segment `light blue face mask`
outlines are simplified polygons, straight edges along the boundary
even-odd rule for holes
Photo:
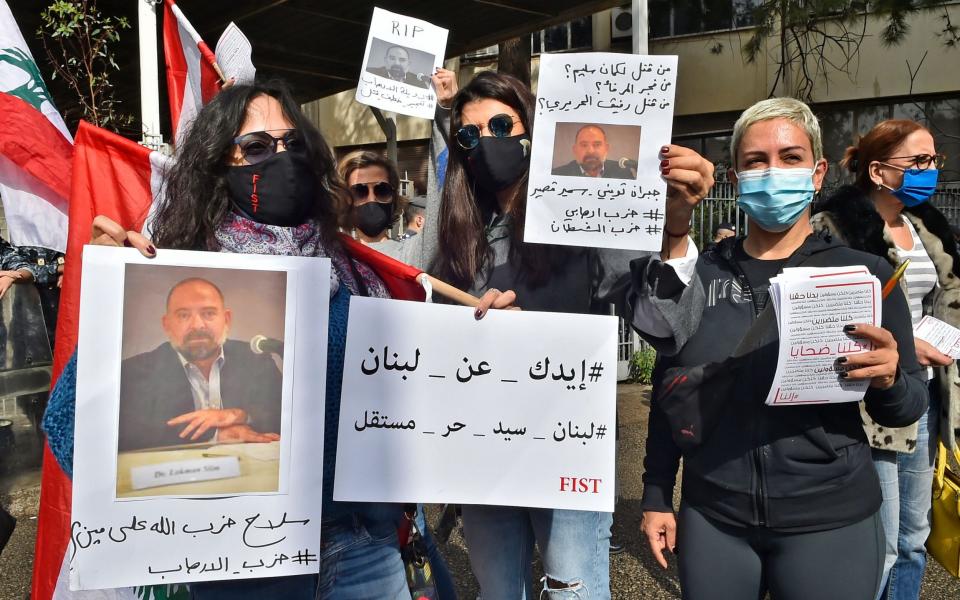
[[[737,172],[739,193],[737,201],[739,206],[754,224],[766,231],[775,233],[785,231],[793,226],[813,199],[815,191],[813,180],[813,169],[805,168],[770,168]]]
[[[938,169],[932,168],[921,170],[916,168],[902,169],[894,165],[888,165],[881,163],[892,168],[902,170],[904,174],[901,186],[895,190],[884,185],[905,207],[914,207],[927,201],[935,194],[938,178]]]

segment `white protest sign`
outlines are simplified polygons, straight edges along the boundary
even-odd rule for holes
[[[70,589],[83,590],[197,581],[318,573],[323,476],[314,459],[322,454],[330,262],[326,259],[160,250],[155,259],[145,259],[134,249],[88,246],[84,249],[79,335],[70,567]],[[169,414],[192,413],[199,401],[232,418],[231,423],[191,436],[184,423],[170,424]],[[248,343],[254,333],[266,333],[286,354],[257,353]],[[199,377],[208,368],[206,393],[201,393],[187,374]]]
[[[256,70],[252,62],[252,47],[248,39],[234,22],[230,22],[216,43],[215,54],[217,61],[227,79],[234,78],[236,84],[252,84],[255,78]]]
[[[479,322],[468,308],[353,297],[351,301],[344,369],[334,499],[345,501],[455,503],[609,511],[614,509],[617,321],[615,317],[534,312],[491,311]]]
[[[578,53],[570,54],[542,54],[539,73],[536,119],[530,166],[524,242],[659,251],[662,241],[666,187],[659,170],[659,149],[671,142],[677,62],[677,56],[645,56],[611,53]]]
[[[433,120],[436,104],[436,95],[432,86],[431,77],[437,68],[442,66],[446,45],[448,31],[424,21],[374,8],[370,29],[355,98],[358,102],[385,110]]]
[[[872,350],[871,342],[847,334],[843,329],[846,324],[856,323],[881,324],[882,314],[881,284],[863,265],[825,268],[789,268],[770,280],[770,299],[776,311],[780,336],[777,371],[766,401],[767,405],[778,406],[862,401],[870,380],[846,380],[840,376],[846,369],[837,362],[840,357]]]
[[[934,317],[928,315],[923,317],[914,330],[915,337],[931,344],[939,351],[954,359],[960,358],[960,330]]]

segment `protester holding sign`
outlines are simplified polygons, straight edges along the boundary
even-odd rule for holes
[[[752,220],[747,238],[727,238],[700,257],[687,233],[695,200],[668,198],[662,261],[654,257],[632,262],[633,280],[654,315],[642,333],[662,354],[655,373],[645,464],[642,529],[659,564],[667,566],[664,550],[678,554],[682,592],[689,599],[764,597],[768,590],[775,599],[874,598],[880,578],[883,550],[879,484],[856,403],[778,407],[764,405],[777,367],[778,321],[767,301],[768,280],[786,267],[865,266],[883,283],[894,273],[886,261],[812,234],[808,208],[827,171],[817,119],[806,105],[790,98],[764,100],[747,109],[735,124],[731,147],[734,165],[729,176],[739,186],[739,205]],[[914,350],[908,307],[903,294],[896,290],[883,301],[881,327],[845,322],[834,326],[872,345],[874,350],[837,359],[837,378],[870,381],[863,403],[870,416],[885,427],[900,427],[916,421],[925,411],[927,396]],[[673,514],[673,489],[681,455],[684,459],[682,500],[678,519]]]
[[[322,541],[319,578],[306,576],[197,584],[192,586],[193,598],[385,598],[410,599],[398,545],[396,527],[402,517],[402,506],[390,504],[333,502],[332,495],[343,356],[349,301],[352,295],[389,297],[384,283],[369,266],[347,255],[337,237],[337,214],[348,200],[335,168],[334,159],[319,131],[307,120],[285,87],[279,84],[236,85],[220,93],[201,112],[178,148],[177,163],[167,180],[167,193],[153,221],[153,239],[159,247],[243,253],[330,257],[333,265],[329,320],[323,468],[324,474]],[[157,251],[151,242],[136,232],[127,232],[108,219],[99,216],[94,225],[94,242],[107,245],[134,244],[145,256],[155,256]],[[491,294],[482,300],[485,307],[504,303]]]
[[[955,326],[960,325],[960,278],[960,256],[947,218],[929,202],[936,187],[938,169],[942,167],[943,157],[937,154],[932,134],[922,126],[909,120],[889,120],[879,123],[848,150],[843,164],[856,178],[855,185],[844,186],[820,206],[813,220],[814,229],[824,229],[853,248],[881,256],[893,267],[910,260],[900,285],[909,302],[914,327],[928,314]],[[956,447],[960,423],[960,389],[955,361],[921,338],[914,337],[918,362],[926,368],[931,406],[916,424],[895,430],[875,423],[868,414],[862,415],[883,491],[881,511],[886,539],[886,551],[882,597],[898,600],[918,597],[926,561],[925,543],[930,531],[933,469],[939,438],[950,450]]]
[[[528,87],[509,75],[483,71],[461,90],[453,100],[450,153],[440,215],[440,250],[433,271],[440,278],[475,294],[498,289],[516,289],[518,305],[525,310],[589,313],[594,302],[615,302],[625,306],[624,295],[629,283],[628,262],[639,253],[523,243],[523,231],[535,99]],[[609,546],[611,513],[472,505],[463,506],[464,528],[473,569],[485,598],[534,598],[531,571],[533,545],[538,543],[546,572],[544,591],[609,599]],[[712,165],[689,150],[669,147],[664,156],[678,159],[678,167],[665,175],[673,193],[684,196],[683,202],[695,204],[711,186]],[[476,312],[478,319],[486,311],[482,306]]]

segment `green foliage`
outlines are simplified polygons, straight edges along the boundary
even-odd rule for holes
[[[119,69],[114,57],[114,46],[120,39],[120,32],[132,28],[126,17],[105,16],[97,9],[96,0],[56,0],[41,11],[42,24],[37,33],[42,42],[49,62],[54,69],[53,79],[61,78],[75,95],[82,111],[82,117],[95,125],[117,131],[133,122],[133,117],[120,111],[120,101],[115,98],[113,85],[110,80],[111,75]]]
[[[654,367],[656,360],[656,352],[649,346],[635,352],[631,358],[629,364],[629,374],[630,380],[634,382],[648,385],[652,383],[652,376]]]

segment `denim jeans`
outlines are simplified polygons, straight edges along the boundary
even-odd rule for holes
[[[883,576],[878,600],[914,600],[918,598],[926,564],[925,543],[930,531],[930,518],[933,470],[937,447],[939,406],[936,383],[932,381],[930,387],[930,407],[918,423],[917,447],[912,454],[874,449],[873,455],[881,485],[883,500],[880,512],[885,532],[886,545]]]
[[[423,504],[417,504],[416,527],[421,531],[427,554],[437,591],[439,600],[457,600],[457,595],[455,586],[447,564],[438,547],[426,522]]]
[[[290,600],[411,600],[399,551],[395,522],[363,523],[356,517],[342,520],[331,526],[324,525],[321,531],[320,576],[311,575],[191,584],[191,596],[193,600],[231,600],[277,598]]]
[[[472,569],[480,585],[483,600],[533,600],[532,565],[534,543],[539,547],[545,574],[543,590],[537,598],[554,600],[573,599],[609,600],[610,596],[609,571],[609,544],[612,513],[473,505],[464,505],[462,509],[463,525]]]

